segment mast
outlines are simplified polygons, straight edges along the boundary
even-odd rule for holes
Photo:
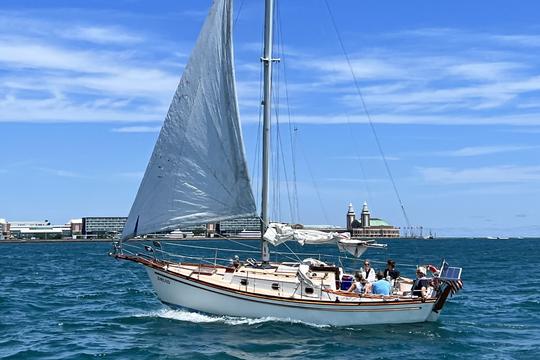
[[[272,58],[273,30],[273,18],[274,0],[265,0],[265,21],[264,44],[264,54],[261,60],[264,67],[264,78],[263,118],[263,145],[262,168],[262,194],[261,217],[262,221],[261,228],[261,257],[263,262],[269,262],[270,258],[269,247],[268,243],[263,238],[265,232],[269,222],[268,208],[269,186],[269,171],[270,149],[271,119],[271,102],[272,80],[272,64],[276,60]]]

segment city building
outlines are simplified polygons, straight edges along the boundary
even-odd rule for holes
[[[71,235],[74,239],[81,236],[82,235],[83,225],[83,220],[81,219],[71,219],[69,223],[68,223],[70,227],[71,231]]]
[[[9,238],[32,240],[39,239],[45,240],[66,238],[71,236],[71,229],[69,225],[53,225],[47,220],[43,221],[17,221],[9,223]]]
[[[8,230],[8,224],[6,220],[4,219],[0,219],[0,240],[4,240],[5,238],[9,237]]]
[[[400,231],[399,227],[392,226],[382,219],[378,218],[372,218],[366,201],[364,203],[360,217],[357,221],[355,212],[352,203],[349,206],[346,216],[346,221],[347,229],[353,238],[379,237],[392,238],[400,237]]]
[[[82,217],[82,235],[86,238],[96,238],[113,237],[119,235],[122,231],[127,220],[127,217]]]
[[[246,217],[242,218],[238,218],[230,220],[226,220],[219,222],[215,228],[216,232],[223,236],[237,235],[242,232],[260,232],[261,228],[261,221],[259,217]]]

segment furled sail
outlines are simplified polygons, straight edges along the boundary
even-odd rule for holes
[[[237,103],[233,62],[232,33],[232,0],[214,0],[214,1],[176,91],[122,234],[123,239],[138,235],[196,224],[216,222],[230,218],[255,215],[256,210],[245,159]]]
[[[288,241],[296,241],[302,245],[307,244],[326,244],[333,243],[337,245],[341,251],[346,251],[356,257],[360,257],[368,248],[385,248],[386,244],[378,244],[371,240],[365,240],[351,239],[348,232],[341,233],[333,232],[324,232],[316,230],[294,229],[288,225],[277,223],[271,223],[264,234],[264,239],[275,246]]]

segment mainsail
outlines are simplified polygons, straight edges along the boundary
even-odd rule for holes
[[[233,63],[232,32],[232,0],[215,0],[212,6],[178,86],[122,234],[123,239],[138,235],[196,224],[215,222],[230,218],[255,215],[256,210],[245,159],[238,110]]]

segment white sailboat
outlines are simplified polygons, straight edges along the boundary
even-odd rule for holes
[[[461,269],[444,266],[425,297],[409,295],[410,285],[397,281],[392,294],[387,296],[358,294],[341,290],[341,282],[345,272],[342,267],[310,258],[292,262],[271,262],[269,246],[291,241],[309,244],[334,243],[342,250],[359,258],[368,248],[382,246],[371,241],[351,239],[348,234],[328,233],[312,230],[297,230],[284,224],[270,224],[268,213],[271,99],[273,17],[273,0],[265,0],[264,73],[263,172],[261,218],[261,259],[236,260],[228,265],[218,265],[217,252],[214,261],[172,261],[155,255],[162,249],[159,242],[147,247],[148,254],[135,253],[126,249],[125,241],[133,237],[204,223],[210,223],[257,214],[245,160],[238,110],[233,62],[232,27],[232,0],[214,0],[195,47],[178,86],[124,229],[121,242],[115,244],[111,255],[118,259],[133,261],[145,267],[158,297],[165,304],[213,314],[250,317],[270,317],[298,320],[316,324],[351,325],[436,321],[449,295],[461,289]]]

